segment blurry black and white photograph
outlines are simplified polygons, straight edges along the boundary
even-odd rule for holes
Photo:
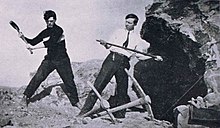
[[[2,0],[0,6],[0,36],[1,40],[0,51],[0,128],[7,128],[216,128],[220,127],[220,0],[215,0],[67,0],[63,1],[57,0],[40,0],[36,1],[24,0],[15,1],[9,0]]]

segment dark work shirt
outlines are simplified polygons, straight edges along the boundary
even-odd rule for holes
[[[65,41],[63,33],[63,29],[55,24],[54,24],[53,28],[47,28],[40,32],[35,38],[31,39],[29,39],[25,37],[28,43],[34,46],[35,45],[46,39],[47,40],[43,42],[45,46],[47,49],[47,56],[46,54],[45,59],[54,60],[58,60],[63,59],[67,57],[68,57],[65,46]]]

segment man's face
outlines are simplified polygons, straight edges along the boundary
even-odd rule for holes
[[[134,24],[134,20],[136,19],[133,18],[129,18],[125,20],[125,26],[128,31],[134,30],[134,26],[137,24]]]
[[[53,17],[50,17],[47,21],[46,19],[46,23],[48,28],[52,28],[54,25],[56,21]]]

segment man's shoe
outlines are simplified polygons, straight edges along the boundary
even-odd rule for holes
[[[77,116],[75,117],[83,118],[84,117],[84,113],[85,114],[89,111],[85,111],[81,109],[79,110],[81,110]]]

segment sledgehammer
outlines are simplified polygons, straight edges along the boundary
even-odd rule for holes
[[[103,108],[107,114],[108,114],[111,119],[112,123],[115,123],[113,124],[117,123],[117,121],[111,112],[109,112],[110,105],[109,104],[107,100],[103,99],[99,93],[90,81],[87,81],[87,83],[91,88],[97,96],[100,101],[101,108]],[[83,115],[83,117],[85,117],[91,114],[92,114],[93,111],[89,111],[89,112]]]
[[[9,23],[18,33],[22,33],[20,30],[20,29],[17,24],[13,21],[10,21]],[[25,42],[26,46],[26,47],[32,55],[33,53],[32,49],[30,49],[29,45],[28,47],[28,43],[23,35],[22,37],[21,35],[21,39]]]
[[[109,109],[108,112],[112,113],[115,112],[125,109],[136,106],[141,105],[146,109],[150,117],[150,121],[151,119],[152,121],[155,120],[152,110],[150,103],[151,103],[151,100],[149,96],[145,94],[143,90],[136,80],[129,72],[126,68],[125,70],[126,72],[133,82],[136,89],[137,89],[137,93],[139,93],[140,97],[140,98],[136,100],[120,106],[118,106],[114,108]],[[106,115],[108,113],[105,111],[103,112],[99,112],[101,113],[96,114],[97,117]]]
[[[142,105],[147,111],[149,115],[151,120],[154,120],[154,116],[150,103],[151,105],[151,100],[149,96],[145,94],[145,93],[137,81],[133,76],[126,68],[125,71],[131,79],[133,81],[133,85],[134,85],[141,98],[143,98],[145,104]]]

